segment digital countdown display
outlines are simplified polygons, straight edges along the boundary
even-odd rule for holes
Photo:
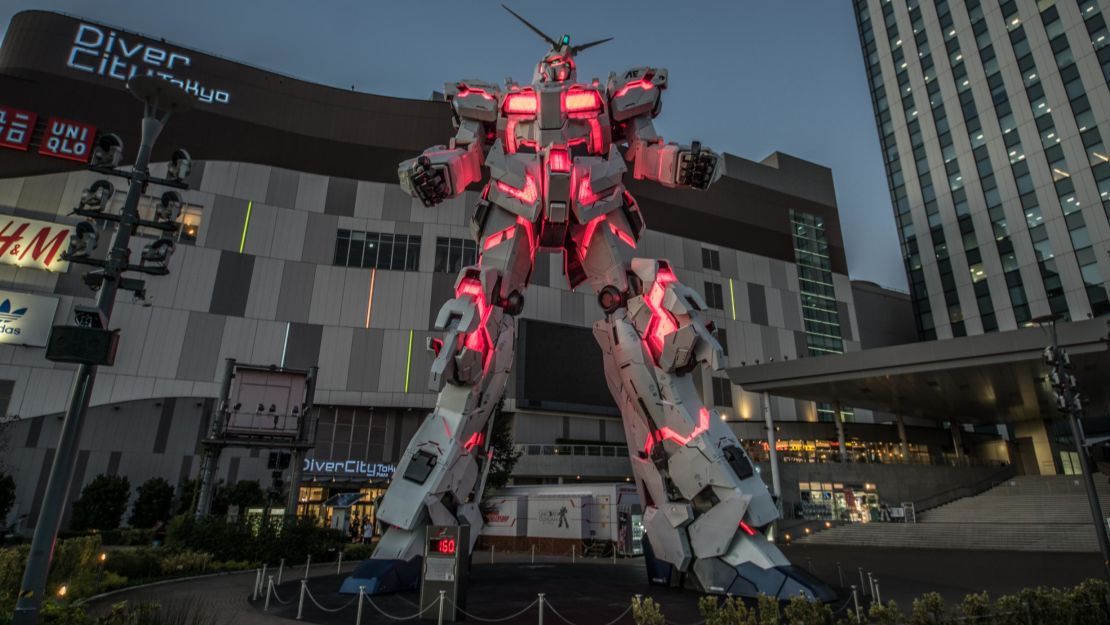
[[[456,554],[456,540],[453,538],[443,538],[439,539],[431,539],[429,542],[429,552],[451,555]]]

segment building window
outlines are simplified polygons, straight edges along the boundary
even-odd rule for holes
[[[436,251],[433,271],[443,273],[457,273],[464,267],[474,265],[477,260],[477,249],[475,241],[468,239],[437,237],[436,242]]]
[[[717,340],[721,346],[724,355],[728,357],[728,349],[727,332],[724,328],[716,327],[716,336]]]
[[[720,255],[718,250],[715,250],[706,248],[702,248],[702,260],[703,268],[715,271],[720,271]]]
[[[731,381],[727,378],[715,378],[711,378],[712,382],[713,406],[733,408]]]
[[[790,215],[792,227],[802,309],[809,355],[844,352],[839,315],[823,218],[804,212],[791,210]]]
[[[705,300],[708,307],[714,309],[723,310],[724,308],[722,284],[706,281],[705,284]]]
[[[348,267],[414,271],[418,270],[421,240],[421,236],[389,233],[365,232],[342,229],[338,229],[333,265]]]

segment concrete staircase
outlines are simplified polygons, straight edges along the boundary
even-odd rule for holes
[[[796,539],[798,543],[885,547],[984,550],[1083,552],[1097,552],[1098,547],[1081,478],[1070,476],[1019,476],[1011,479],[977,496],[964,498],[919,514],[917,524],[887,523],[850,524],[836,527]],[[1104,516],[1110,516],[1110,485],[1105,476],[1096,475],[1096,483]]]

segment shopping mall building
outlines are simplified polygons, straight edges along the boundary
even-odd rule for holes
[[[86,169],[88,143],[96,134],[117,133],[128,147],[124,163],[134,157],[142,106],[124,89],[129,74],[153,72],[179,82],[198,99],[194,110],[171,119],[154,150],[157,175],[175,148],[187,148],[195,158],[168,277],[148,278],[146,300],[121,297],[111,323],[121,334],[115,366],[100,369],[82,438],[71,499],[97,474],[126,474],[133,486],[158,475],[176,484],[196,476],[207,420],[219,395],[225,360],[297,371],[316,367],[314,448],[306,454],[302,502],[311,513],[336,492],[381,489],[436,395],[426,390],[430,358],[423,348],[441,303],[450,297],[457,270],[477,257],[468,222],[478,196],[473,190],[434,209],[411,200],[397,185],[397,163],[453,135],[449,106],[441,100],[406,100],[309,83],[90,21],[39,10],[15,15],[0,50],[0,219],[0,308],[22,332],[0,332],[0,406],[6,418],[3,465],[18,478],[17,505],[8,521],[25,530],[35,524],[74,367],[45,360],[46,337],[52,324],[72,324],[75,306],[90,304],[94,294],[83,281],[84,267],[57,262],[42,245],[79,222],[70,212],[99,175]],[[849,281],[831,171],[824,167],[776,152],[759,163],[728,155],[726,176],[706,194],[628,182],[649,226],[638,253],[670,260],[679,278],[703,295],[732,365],[745,365],[856,351],[868,335],[898,341],[889,319],[909,318],[909,297]],[[625,480],[630,473],[619,415],[603,382],[601,358],[589,328],[602,313],[592,293],[570,291],[560,259],[540,255],[520,319],[515,371],[503,406],[522,454],[513,476],[517,484]],[[841,406],[849,420],[842,444],[828,404],[769,396],[784,473],[784,498],[797,500],[801,491],[898,489],[909,477],[891,462],[943,463],[953,457],[1006,459],[998,434],[967,432],[955,444],[950,431],[909,419],[898,429],[887,415]],[[743,391],[723,374],[701,373],[700,390],[726,417],[758,459],[767,457],[763,395]],[[217,468],[220,481],[270,480],[267,449],[226,449]],[[892,312],[869,311],[878,335],[858,322],[856,292]],[[151,187],[140,208],[148,211],[164,189]],[[953,478],[938,472],[930,478],[938,490]],[[839,466],[841,444],[855,464]],[[140,232],[134,253],[151,240]]]

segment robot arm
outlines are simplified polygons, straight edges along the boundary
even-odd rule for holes
[[[401,186],[410,195],[421,200],[425,206],[431,207],[459,194],[471,184],[481,179],[481,170],[484,160],[484,150],[497,120],[498,88],[475,80],[446,85],[446,95],[451,101],[457,133],[448,146],[438,145],[427,149],[418,157],[404,161],[399,165],[398,174]]]
[[[655,131],[652,120],[661,110],[661,92],[666,88],[667,72],[663,69],[642,67],[630,70],[621,75],[613,74],[609,77],[607,91],[610,103],[610,114],[615,125],[619,127],[629,146],[627,157],[633,164],[633,178],[653,180],[667,187],[688,187],[705,190],[723,174],[723,159],[713,151],[705,149],[696,141],[687,146],[674,143],[664,143]]]

